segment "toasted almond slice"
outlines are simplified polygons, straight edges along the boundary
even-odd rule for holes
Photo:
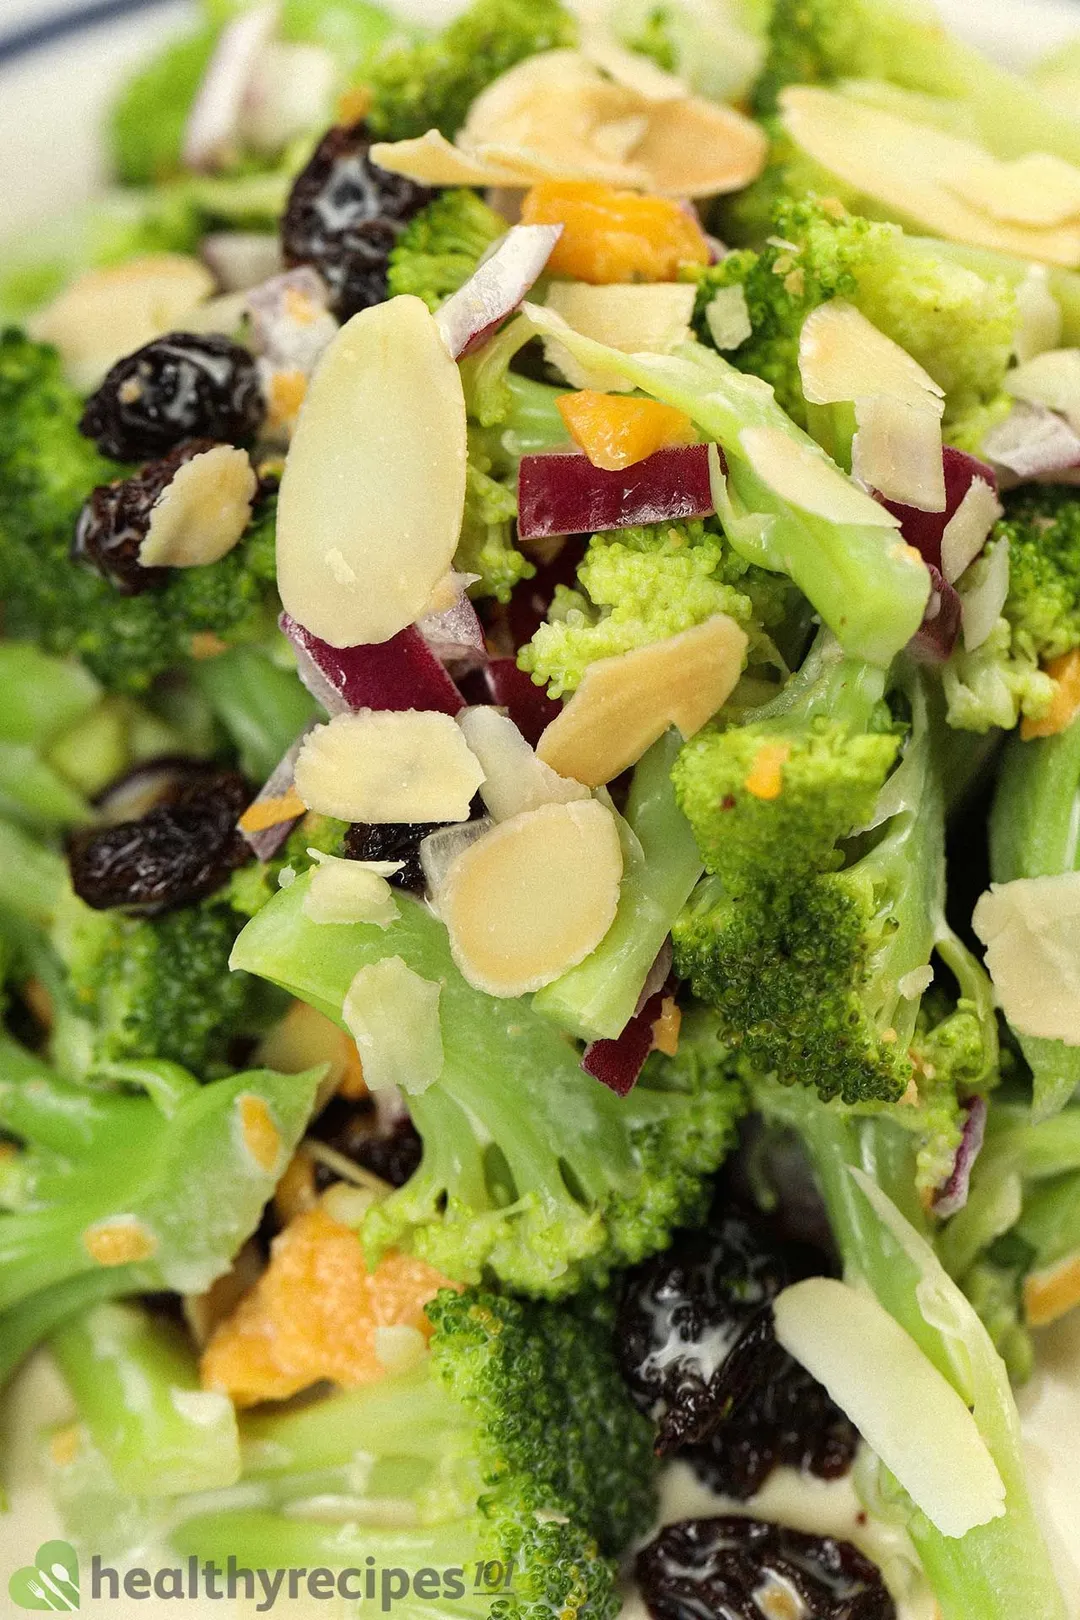
[[[796,508],[835,523],[849,523],[888,528],[899,528],[899,521],[884,507],[856,485],[816,446],[794,439],[777,427],[765,426],[743,429],[739,441],[755,474],[776,494]]]
[[[1080,347],[1044,351],[1008,373],[1005,379],[1005,387],[1015,398],[1045,406],[1064,415],[1075,431],[1080,432]]]
[[[179,317],[214,292],[214,278],[205,265],[186,255],[163,253],[141,256],[116,266],[89,271],[75,279],[62,293],[30,321],[30,333],[39,341],[52,344],[60,351],[68,376],[82,390],[93,388],[115,361],[175,327]]]
[[[1007,538],[1002,537],[987,548],[973,579],[965,580],[965,587],[961,594],[961,616],[965,648],[970,652],[983,644],[994,630],[1008,597],[1010,574],[1009,544]]]
[[[661,69],[652,61],[638,52],[628,50],[618,44],[603,30],[585,28],[581,43],[581,54],[591,63],[602,70],[618,84],[634,91],[648,101],[666,101],[686,97],[688,93],[687,85],[675,75]]]
[[[652,190],[678,197],[706,197],[734,192],[751,183],[763,170],[769,144],[761,127],[730,107],[694,96],[653,104],[646,136],[630,156],[630,161],[646,170]]]
[[[296,621],[335,647],[385,641],[417,619],[450,566],[458,543],[464,506],[466,457],[466,413],[459,370],[448,353],[434,319],[420,299],[406,295],[362,311],[343,327],[326,351],[309,388],[285,464],[277,512],[277,580],[283,605]]]
[[[627,353],[644,352],[667,353],[689,338],[695,291],[692,284],[668,283],[593,285],[580,282],[554,281],[549,286],[545,307],[563,318],[576,332]],[[556,339],[544,338],[544,355],[576,389],[591,388],[601,392],[629,392],[635,384],[612,372],[583,365]]]
[[[977,478],[972,480],[960,504],[946,525],[941,540],[942,573],[947,582],[955,583],[979,554],[993,525],[1004,513],[994,489],[983,479]]]
[[[973,918],[974,930],[986,947],[986,964],[994,983],[997,999],[1011,1026],[1022,1035],[1063,1041],[1067,1046],[1080,1046],[1080,871],[1060,875],[1017,880],[992,886],[977,903]]]
[[[1035,152],[1012,161],[998,161],[989,156],[945,171],[942,182],[956,195],[993,219],[1025,226],[1048,227],[1063,225],[1080,217],[1080,169],[1055,155]]]
[[[431,129],[422,136],[393,142],[376,142],[370,148],[370,160],[377,166],[390,172],[401,174],[422,184],[437,186],[500,186],[517,187],[529,184],[516,171],[490,163],[450,143],[439,131]]]
[[[400,914],[391,889],[385,878],[372,871],[363,864],[334,857],[324,857],[312,874],[302,905],[303,914],[314,922],[322,924],[364,923],[384,928],[396,920]]]
[[[688,738],[701,728],[724,703],[739,679],[745,658],[748,637],[727,615],[715,615],[703,624],[654,644],[589,664],[573,698],[539,738],[538,757],[562,775],[594,787],[605,784],[640,759],[649,747],[673,724]]]
[[[483,772],[453,718],[433,711],[361,711],[336,715],[327,725],[316,727],[305,739],[295,765],[295,786],[307,807],[346,821],[373,823],[466,821],[471,800],[483,781]]]
[[[325,1015],[305,1002],[293,1001],[284,1017],[264,1036],[256,1051],[257,1064],[288,1074],[296,1074],[317,1065],[326,1065],[327,1074],[317,1090],[316,1113],[339,1091],[346,1097],[357,1098],[367,1094],[361,1067],[353,1040]]]
[[[925,409],[935,409],[940,418],[944,409],[944,391],[906,351],[872,324],[859,310],[845,300],[835,299],[815,309],[802,325],[799,346],[799,368],[805,398],[812,404],[827,404],[851,401],[870,395],[886,395]]]
[[[589,789],[581,783],[562,776],[539,758],[511,719],[489,705],[466,709],[458,718],[464,736],[486,775],[480,791],[485,804],[494,821],[500,822],[546,803],[566,803],[590,798]]]
[[[183,463],[152,507],[149,527],[138,551],[141,566],[189,567],[215,563],[236,545],[247,527],[258,482],[247,452],[221,443]]]
[[[624,863],[615,818],[603,804],[590,800],[562,805],[545,805],[502,822],[460,854],[447,874],[440,894],[440,913],[448,929],[453,956],[464,977],[477,988],[497,997],[516,997],[547,985],[584,959],[599,945],[615,918]]]
[[[590,90],[603,81],[600,74],[581,52],[571,48],[558,48],[533,55],[516,64],[491,82],[471,103],[462,133],[470,146],[503,138],[505,133],[538,99],[567,98],[582,90]]]
[[[439,1079],[444,1061],[439,1009],[441,986],[414,973],[400,956],[393,956],[361,968],[354,977],[345,996],[341,1014],[356,1042],[368,1086],[373,1092],[394,1086],[410,1094],[419,1095]]]
[[[944,512],[946,505],[940,414],[937,409],[885,394],[877,394],[855,401],[856,430],[852,447],[852,475],[888,499],[928,512]],[[940,401],[924,395],[931,407],[940,406]]]
[[[578,182],[597,182],[630,189],[649,189],[649,177],[647,171],[639,165],[611,160],[598,149],[591,147],[586,151],[556,154],[542,148],[503,142],[482,144],[473,149],[476,157],[491,165],[515,173],[515,184],[527,186],[549,179]]]

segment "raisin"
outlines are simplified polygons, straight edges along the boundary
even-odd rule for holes
[[[221,335],[201,335],[180,331],[155,339],[117,362],[85,406],[79,431],[96,442],[101,453],[121,461],[139,461],[161,456],[186,439],[196,437],[245,446],[255,437],[266,413],[255,361],[248,351]]]
[[[388,878],[390,884],[412,893],[423,894],[425,887],[425,879],[420,862],[419,847],[424,838],[449,823],[388,823],[384,824],[352,824],[344,836],[343,851],[345,858],[360,861],[403,861],[402,869]]]
[[[135,908],[154,913],[198,901],[220,888],[233,870],[250,858],[250,850],[235,824],[251,795],[248,786],[238,772],[200,773],[180,783],[167,802],[157,804],[140,818],[77,834],[68,848],[73,888],[93,909]]]
[[[850,1543],[825,1536],[817,1536],[752,1518],[720,1516],[686,1521],[668,1526],[637,1555],[635,1570],[646,1604],[656,1620],[772,1620],[779,1614],[798,1614],[801,1620],[895,1620],[896,1608],[877,1567]]]
[[[422,1141],[408,1116],[403,1115],[383,1123],[374,1107],[335,1096],[311,1130],[314,1135],[341,1154],[395,1187],[403,1186],[411,1177],[419,1165],[423,1149]],[[325,1185],[328,1179],[337,1179],[321,1165],[316,1167],[316,1185]]]
[[[282,223],[283,255],[288,266],[311,264],[321,275],[330,289],[332,310],[342,322],[362,309],[386,300],[388,257],[406,223],[435,195],[431,190],[375,166],[368,158],[372,137],[364,123],[334,127],[325,135],[293,185]]]
[[[93,567],[126,596],[162,587],[170,577],[170,569],[163,567],[144,567],[139,560],[139,550],[149,530],[152,509],[182,465],[215,446],[211,440],[192,439],[174,449],[169,455],[151,463],[129,478],[95,488],[84,505],[77,520],[71,556]]]

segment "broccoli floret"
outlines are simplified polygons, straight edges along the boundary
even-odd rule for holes
[[[390,295],[410,294],[420,296],[432,311],[472,275],[482,255],[507,230],[507,222],[470,189],[451,189],[441,193],[410,221],[392,249],[389,260],[388,285]]]
[[[244,540],[214,565],[174,570],[164,588],[125,598],[97,573],[71,561],[70,546],[79,509],[94,487],[124,472],[103,459],[77,429],[82,401],[62,377],[58,355],[13,330],[0,335],[0,595],[4,599],[6,633],[31,637],[52,653],[77,653],[107,688],[124,691],[141,691],[162,671],[191,662],[193,636],[204,631],[230,643],[258,639],[270,630],[276,610],[273,501],[264,501]]]
[[[424,1590],[422,1570],[442,1588],[439,1612],[469,1620],[551,1620],[613,1620],[619,1608],[614,1558],[647,1527],[655,1505],[650,1425],[632,1408],[611,1347],[612,1306],[595,1300],[562,1310],[477,1292],[442,1292],[426,1308],[434,1329],[430,1352],[417,1369],[292,1410],[241,1417],[241,1440],[249,1463],[243,1479],[263,1501],[254,1507],[211,1498],[169,1533],[173,1547],[204,1559],[234,1557],[252,1568],[280,1562],[336,1570],[353,1565],[352,1592],[359,1593],[369,1555],[395,1591],[394,1610],[411,1620],[431,1611],[433,1590]],[[411,1521],[389,1530],[378,1516],[381,1493],[415,1509]],[[318,1512],[319,1499],[356,1499],[348,1524]],[[366,1481],[396,1481],[383,1490],[354,1483],[361,1463]]]
[[[470,104],[487,85],[524,59],[544,51],[577,45],[577,26],[559,0],[477,0],[435,39],[384,51],[366,77],[374,98],[367,120],[375,133],[388,140],[416,137],[435,127],[451,139],[464,123]]]
[[[782,198],[772,213],[770,239],[755,253],[745,249],[700,272],[694,324],[703,342],[711,341],[704,312],[718,288],[741,284],[747,300],[753,334],[728,358],[772,384],[783,407],[804,427],[809,420],[798,368],[798,347],[803,322],[813,309],[833,298],[846,299],[925,367],[946,393],[945,437],[970,430],[972,413],[984,413],[1005,400],[1002,383],[1012,355],[1017,316],[1015,291],[1003,274],[981,275],[936,250],[934,243],[909,237],[896,225],[853,216],[833,197]]]
[[[1039,720],[1047,711],[1053,698],[1054,684],[1050,676],[1040,669],[1034,656],[1016,647],[1008,619],[1000,617],[986,639],[970,652],[960,639],[942,671],[943,690],[947,701],[947,719],[950,727],[983,734],[995,727],[1009,731],[1017,725],[1021,715]]]
[[[258,1070],[203,1085],[174,1064],[145,1065],[144,1083],[151,1096],[80,1086],[63,1079],[21,1045],[5,1037],[0,1055],[0,1127],[21,1145],[5,1163],[0,1199],[0,1377],[5,1376],[42,1333],[93,1299],[164,1288],[198,1294],[228,1268],[238,1248],[252,1232],[311,1112],[320,1071],[284,1076]]]
[[[396,1246],[417,1252],[450,1277],[477,1282],[486,1271],[520,1291],[551,1296],[566,1294],[664,1245],[672,1227],[701,1213],[701,1177],[724,1157],[742,1106],[742,1088],[719,1047],[713,1067],[658,1062],[623,1101],[582,1071],[578,1052],[563,1034],[524,1001],[491,998],[469,987],[452,963],[445,929],[424,906],[402,895],[399,918],[388,927],[314,925],[302,910],[308,880],[300,877],[254,917],[236,943],[232,965],[263,976],[343,1024],[343,1000],[356,973],[365,965],[398,955],[420,976],[441,983],[440,1012],[445,1064],[437,1082],[407,1102],[425,1151],[413,1178],[369,1211],[362,1234],[370,1255]]]
[[[1004,517],[995,528],[992,539],[1008,541],[1010,566],[1009,591],[1004,610],[1011,627],[1014,650],[1044,662],[1080,647],[1080,496],[1067,486],[1027,486],[1003,495]]]
[[[577,588],[558,587],[549,617],[519,655],[519,663],[538,681],[549,682],[553,697],[575,690],[590,662],[639,648],[696,626],[717,613],[727,614],[752,631],[761,660],[772,658],[765,631],[778,625],[797,598],[786,580],[749,565],[733,551],[715,520],[694,520],[611,531],[594,535],[579,566]]]
[[[465,503],[460,537],[454,561],[456,569],[461,573],[478,576],[470,588],[470,595],[493,597],[504,603],[508,601],[516,584],[535,575],[535,566],[512,544],[517,513],[517,498],[514,489],[489,475],[490,462],[474,448],[467,467]]]

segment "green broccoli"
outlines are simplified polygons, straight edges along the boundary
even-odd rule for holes
[[[757,253],[743,250],[698,273],[695,327],[703,342],[711,341],[705,310],[718,289],[739,284],[746,297],[753,334],[729,356],[734,364],[774,385],[780,405],[803,427],[809,423],[797,362],[802,323],[813,309],[835,297],[854,303],[868,320],[913,356],[946,392],[945,436],[950,441],[969,432],[972,419],[984,425],[987,414],[1009,406],[1002,385],[1013,351],[1018,312],[1013,286],[1002,273],[979,274],[937,250],[935,243],[906,235],[898,226],[850,215],[834,197],[781,198],[772,213],[770,236]]]
[[[242,542],[214,565],[174,570],[165,588],[125,598],[98,574],[71,561],[70,544],[79,509],[94,487],[124,471],[103,460],[77,429],[82,406],[78,395],[63,379],[57,354],[12,330],[0,335],[0,592],[5,604],[5,628],[10,635],[33,637],[49,652],[78,654],[105,686],[118,691],[142,691],[158,673],[192,661],[192,637],[203,631],[230,643],[261,639],[271,630],[277,609],[274,561],[273,501],[263,502]]]
[[[533,577],[536,567],[513,545],[514,525],[517,515],[516,490],[489,475],[487,457],[474,448],[467,467],[465,503],[461,531],[453,565],[460,573],[478,576],[469,589],[472,596],[491,596],[505,604],[518,582]]]
[[[463,125],[471,103],[487,85],[524,59],[544,51],[577,45],[577,25],[559,0],[477,0],[433,39],[384,50],[365,75],[374,97],[367,121],[377,136],[393,140],[418,136],[435,127],[451,139]]]
[[[1023,716],[1038,720],[1048,711],[1054,692],[1053,679],[1040,668],[1034,656],[1016,645],[1008,619],[1000,617],[987,637],[976,649],[968,651],[961,637],[942,671],[943,690],[946,698],[948,724],[956,729],[984,734],[993,728],[1012,730]]]
[[[164,1288],[184,1293],[199,1293],[228,1268],[237,1250],[252,1232],[312,1110],[320,1070],[286,1076],[259,1070],[202,1085],[175,1064],[143,1064],[142,1082],[151,1095],[84,1087],[67,1081],[15,1041],[4,1036],[0,1050],[0,1127],[21,1146],[3,1162],[0,1223],[0,1377],[6,1376],[41,1335],[93,1300]]]
[[[477,1282],[486,1271],[523,1292],[559,1297],[663,1247],[674,1227],[702,1217],[707,1200],[704,1181],[727,1153],[743,1103],[742,1088],[725,1051],[716,1044],[710,1064],[657,1058],[628,1097],[621,1100],[582,1071],[578,1052],[563,1034],[524,1001],[495,999],[469,987],[452,963],[445,928],[426,908],[406,896],[399,897],[400,917],[388,927],[315,925],[302,912],[307,879],[301,877],[257,913],[236,942],[232,966],[266,977],[343,1025],[342,1002],[357,971],[369,964],[396,955],[423,977],[441,982],[440,1013],[445,1061],[439,1080],[407,1103],[425,1147],[422,1162],[409,1182],[370,1209],[362,1232],[370,1255],[404,1247],[421,1255],[449,1276]],[[634,981],[629,1012],[662,938],[662,933]]]
[[[1044,663],[1080,646],[1080,494],[1066,486],[1028,486],[1007,493],[1002,498],[1006,514],[994,529],[993,540],[1007,540],[1009,547],[1009,592],[1003,612],[1011,627],[1013,651]]]
[[[408,223],[390,253],[387,284],[391,295],[410,294],[421,297],[432,311],[470,278],[483,254],[507,231],[506,221],[485,203],[477,193],[468,189],[451,189],[442,192]]]

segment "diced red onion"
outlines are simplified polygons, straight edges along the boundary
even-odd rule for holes
[[[214,169],[227,157],[238,136],[244,99],[256,70],[260,55],[278,27],[279,6],[271,2],[241,12],[223,29],[193,102],[184,131],[182,159],[185,166],[197,171]]]
[[[535,684],[527,673],[519,668],[513,658],[490,659],[485,671],[485,678],[491,702],[505,709],[519,730],[532,747],[536,747],[544,730],[561,713],[562,703],[548,696],[544,687]]]
[[[978,478],[984,481],[995,491],[997,487],[997,479],[993,468],[970,454],[946,446],[943,451],[943,461],[946,498],[945,510],[938,512],[928,512],[876,496],[880,503],[900,521],[903,538],[920,552],[925,562],[941,571],[941,540],[946,526],[959,507],[972,483]]]
[[[1053,475],[1080,468],[1080,437],[1063,417],[1043,405],[1017,400],[1008,416],[988,433],[983,443],[983,450],[987,457],[1020,481],[1045,478],[1052,481]]]
[[[304,740],[316,722],[312,720],[296,738],[252,802],[257,805],[266,801],[284,797],[293,786],[295,763]],[[302,813],[257,831],[248,831],[239,823],[238,829],[260,862],[270,861],[285,843],[293,829],[302,818]]]
[[[484,666],[488,658],[483,629],[475,609],[463,588],[453,605],[443,612],[426,616],[417,621],[416,627],[431,651],[453,674],[463,674]]]
[[[454,358],[458,359],[478,347],[521,303],[543,270],[562,229],[562,225],[517,225],[511,227],[499,245],[474,273],[436,312],[435,318],[447,347]]]
[[[939,569],[932,562],[926,562],[931,579],[931,592],[921,626],[908,644],[908,651],[921,662],[943,663],[950,657],[960,631],[962,611],[961,599],[952,584],[945,580]]]
[[[587,533],[706,516],[715,511],[710,485],[707,445],[667,447],[618,472],[595,468],[585,455],[573,452],[554,452],[524,456],[520,461],[518,491],[520,536],[526,540],[565,534]]]
[[[334,648],[283,613],[278,623],[297,651],[298,672],[307,689],[330,715],[363,708],[399,711],[414,709],[437,711],[454,716],[465,706],[459,690],[415,626],[408,627],[383,643]]]
[[[653,1046],[653,1028],[662,1011],[665,987],[661,986],[630,1021],[617,1038],[594,1041],[587,1046],[582,1058],[581,1068],[620,1097],[625,1097],[634,1088]]]
[[[672,943],[670,935],[664,942],[647,976],[634,1011],[635,1017],[643,1011],[645,1006],[655,994],[666,986],[671,973],[673,957]]]
[[[540,563],[531,579],[520,581],[513,590],[505,617],[516,649],[530,641],[539,625],[544,622],[559,585],[575,586],[577,577],[577,570],[586,550],[587,540],[585,536],[571,536],[556,541],[557,549],[549,561]]]
[[[966,1117],[951,1173],[934,1198],[933,1208],[936,1215],[944,1219],[956,1214],[967,1204],[972,1170],[983,1145],[988,1110],[986,1099],[981,1096],[974,1096],[965,1102]]]

